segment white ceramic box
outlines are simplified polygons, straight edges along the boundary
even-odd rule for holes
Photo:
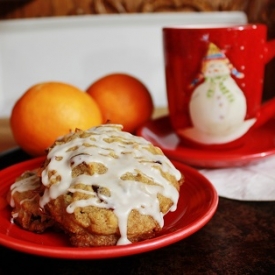
[[[105,15],[28,19],[20,19],[0,21],[0,117],[9,116],[13,105],[26,89],[37,83],[45,81],[63,81],[74,85],[84,90],[96,79],[106,74],[114,72],[121,72],[128,73],[140,79],[149,89],[152,95],[155,106],[167,106],[162,47],[162,27],[167,25],[198,24],[212,23],[216,24],[227,23],[247,23],[247,16],[241,12],[219,12],[191,13],[170,13],[148,14],[114,15]]]

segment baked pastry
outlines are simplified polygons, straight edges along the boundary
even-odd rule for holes
[[[44,187],[41,183],[40,178],[37,173],[37,171],[25,171],[21,176],[16,179],[15,183],[11,185],[10,190],[8,194],[8,200],[13,208],[11,214],[13,222],[21,226],[22,228],[39,233],[43,232],[48,228],[53,226],[54,222],[52,218],[39,206],[40,199],[44,192]]]
[[[161,150],[144,139],[122,131],[122,125],[105,124],[85,131],[77,130],[57,140],[49,150],[46,160],[42,169],[41,180],[43,187],[43,193],[39,200],[39,206],[50,216],[54,223],[68,234],[72,245],[81,247],[96,246],[103,246],[125,244],[151,238],[163,227],[164,221],[163,217],[167,212],[175,210],[178,202],[180,185],[182,180],[182,175],[163,154]]]

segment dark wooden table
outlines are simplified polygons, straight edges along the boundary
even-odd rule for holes
[[[128,257],[104,260],[60,260],[33,256],[10,250],[4,247],[0,247],[1,260],[0,269],[0,275],[13,275],[19,273],[29,275],[57,274],[61,275],[78,274],[84,275],[115,274],[127,274],[131,275],[138,274],[142,275],[147,274],[231,274],[229,275],[238,274],[274,274],[275,268],[275,202],[241,202],[220,198],[218,210],[210,222],[202,229],[190,237],[172,245],[150,252]]]
[[[191,236],[175,244],[150,252],[142,254],[120,258],[101,260],[61,260],[41,257],[25,254],[0,246],[1,261],[0,266],[0,275],[12,275],[16,274],[37,275],[49,274],[68,275],[72,274],[76,275],[123,274],[135,275],[158,274],[184,274],[223,274],[241,274],[275,274],[275,202],[244,202],[220,198],[218,209],[214,216],[207,225]],[[24,154],[12,151],[1,158],[3,164],[8,165],[26,158]]]

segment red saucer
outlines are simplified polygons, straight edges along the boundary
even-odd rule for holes
[[[173,130],[168,116],[165,116],[148,122],[137,131],[137,135],[141,136],[151,142],[156,146],[160,147],[165,154],[170,158],[192,166],[204,168],[219,168],[245,165],[259,160],[265,157],[275,154],[275,119],[272,119],[262,126],[252,131],[250,135],[246,137],[243,145],[237,148],[226,150],[220,150],[200,149],[192,148],[182,142]]]

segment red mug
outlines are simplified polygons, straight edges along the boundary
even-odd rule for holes
[[[229,144],[236,144],[255,127],[259,127],[275,115],[275,97],[262,105],[263,81],[265,65],[275,56],[275,40],[267,41],[266,37],[267,27],[262,24],[245,24],[243,25],[203,26],[175,26],[163,28],[163,39],[167,96],[171,124],[178,136],[194,145],[225,147]]]

